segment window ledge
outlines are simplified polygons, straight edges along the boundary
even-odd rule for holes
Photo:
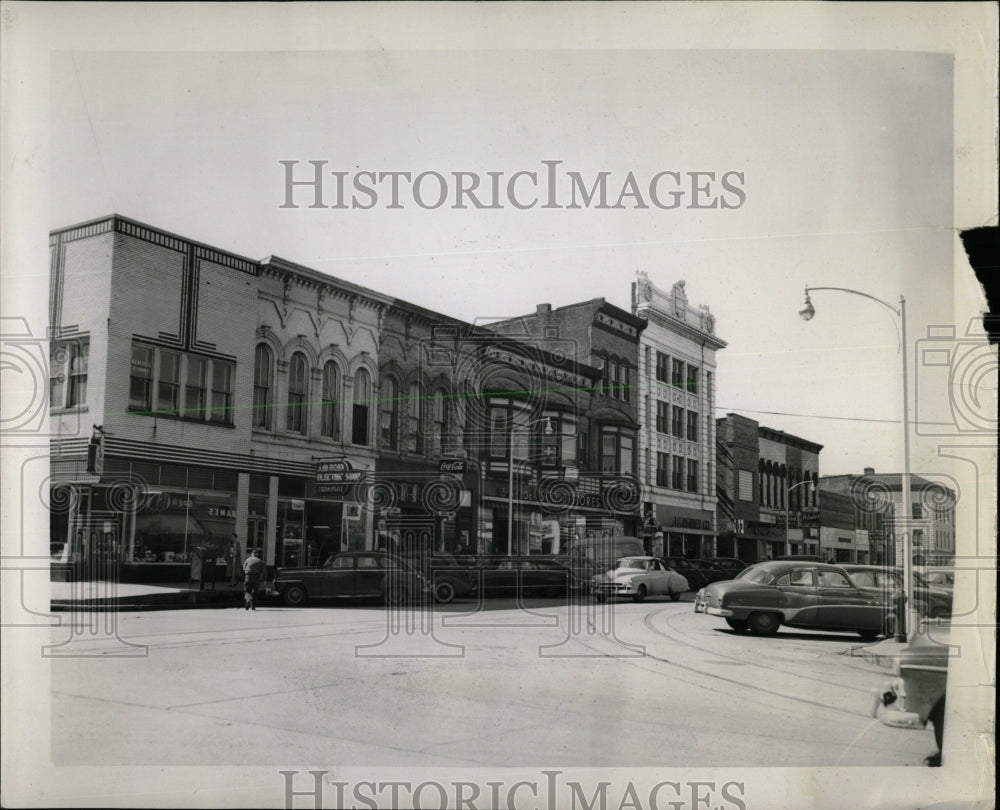
[[[86,413],[90,411],[87,405],[72,405],[74,406],[62,407],[50,407],[49,411],[51,415],[65,415],[69,414]]]

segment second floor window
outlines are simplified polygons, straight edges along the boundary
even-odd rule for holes
[[[691,441],[698,441],[698,413],[693,411],[687,411],[687,439]]]
[[[272,381],[272,357],[270,349],[264,343],[256,346],[255,358],[253,408],[252,423],[254,427],[269,429],[271,425]]]
[[[407,406],[408,418],[408,434],[407,449],[411,452],[423,453],[423,389],[421,383],[414,381],[410,386]]]
[[[687,462],[687,491],[692,492],[698,492],[698,460],[689,459]]]
[[[670,469],[669,471],[670,457],[667,453],[657,453],[656,478],[656,486],[669,487],[670,483],[669,479]]]
[[[635,440],[634,433],[631,429],[618,427],[602,427],[601,432],[601,446],[600,471],[604,473],[613,473],[623,475],[633,475],[635,468]]]
[[[449,444],[449,433],[450,429],[449,420],[450,403],[445,390],[440,388],[435,391],[433,399],[433,434],[432,441],[434,451],[440,453],[445,451]]]
[[[50,408],[64,408],[84,405],[86,400],[89,358],[89,341],[77,341],[54,343],[51,348],[50,359]]]
[[[335,440],[340,440],[338,398],[339,390],[337,368],[336,364],[331,360],[325,363],[323,371],[321,410],[321,435]]]
[[[683,490],[684,479],[684,458],[677,456],[673,456],[671,468],[671,488],[677,490]]]
[[[232,409],[232,389],[233,367],[230,363],[217,360],[212,362],[212,393],[210,417],[211,421],[231,424],[233,420]]]
[[[308,382],[308,366],[305,356],[300,353],[294,353],[289,364],[288,387],[288,394],[286,414],[286,426],[289,431],[299,433],[305,433],[306,429],[307,388]]]
[[[206,402],[206,373],[207,363],[205,358],[187,357],[187,370],[185,390],[185,414],[197,418],[204,418]]]
[[[152,347],[134,344],[132,350],[130,374],[129,409],[147,412],[151,410],[152,396],[152,383],[154,351]]]
[[[180,355],[174,352],[160,351],[160,364],[157,388],[157,395],[156,408],[157,412],[169,415],[179,415],[180,365]]]
[[[683,419],[684,409],[678,406],[672,406],[671,435],[678,438],[683,438]]]
[[[395,379],[391,377],[383,377],[380,395],[380,434],[382,446],[388,449],[397,450],[399,433],[398,424],[399,402],[399,391]]]
[[[369,445],[369,406],[371,394],[370,389],[370,379],[368,374],[363,368],[356,372],[354,379],[354,391],[352,413],[352,443],[358,445]]]

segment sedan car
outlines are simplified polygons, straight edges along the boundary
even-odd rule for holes
[[[893,605],[884,590],[859,587],[841,566],[806,561],[766,561],[754,565],[742,572],[733,580],[710,584],[697,593],[694,612],[721,617],[737,632],[749,630],[755,634],[772,635],[784,624],[791,627],[829,631],[852,631],[869,640],[885,633],[893,613]]]
[[[573,573],[567,566],[547,555],[527,555],[523,556],[486,557],[479,559],[477,568],[470,571],[481,593],[490,596],[534,595],[551,596],[566,596],[576,589],[577,583]]]
[[[718,568],[729,574],[731,578],[738,574],[748,567],[749,563],[737,558],[723,557],[714,557],[707,560]]]
[[[852,579],[859,587],[880,589],[887,592],[888,598],[894,600],[904,591],[903,572],[899,569],[865,565],[845,564],[840,566],[849,573]],[[950,590],[929,585],[918,572],[914,571],[914,586],[913,595],[916,612],[920,617],[937,618],[950,617],[952,610],[952,594]]]
[[[437,602],[445,604],[449,603],[457,597],[473,595],[477,588],[477,584],[468,565],[463,565],[452,555],[442,552],[426,552],[415,556],[404,556],[403,559],[422,572],[432,583],[434,597]]]
[[[689,589],[688,581],[680,574],[672,569],[662,560],[652,557],[624,557],[618,561],[615,569],[593,577],[592,590],[596,598],[601,600],[618,596],[630,596],[635,602],[641,602],[649,596],[668,596],[674,601],[679,601],[681,594]]]
[[[319,568],[278,568],[274,583],[274,593],[288,605],[299,606],[311,600],[336,599],[378,598],[395,605],[431,591],[431,582],[421,573],[399,558],[384,552],[374,551],[353,551],[334,555]]]
[[[687,581],[691,590],[699,589],[713,582],[731,579],[730,574],[710,564],[706,561],[674,556],[669,556],[661,558],[669,568],[684,577]]]
[[[937,750],[925,759],[928,766],[940,766],[945,716],[945,702],[949,653],[947,630],[940,627],[935,633],[917,633],[906,648],[899,652],[895,665],[897,677],[884,683],[881,689],[874,691],[872,715],[888,726],[900,728],[925,728],[928,722],[932,723]]]

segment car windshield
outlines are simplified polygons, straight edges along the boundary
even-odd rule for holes
[[[757,584],[771,584],[774,580],[774,575],[766,568],[762,566],[751,566],[737,575],[736,579],[747,581]]]
[[[621,569],[646,570],[649,566],[649,561],[643,558],[623,558],[617,561],[616,568]]]

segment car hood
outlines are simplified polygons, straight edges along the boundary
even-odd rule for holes
[[[724,580],[707,584],[703,590],[708,595],[722,596],[722,594],[762,588],[775,587],[771,585],[764,585],[743,580]]]

